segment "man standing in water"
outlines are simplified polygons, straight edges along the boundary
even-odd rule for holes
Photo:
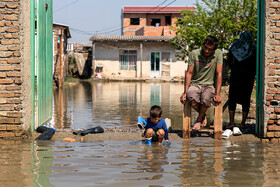
[[[203,48],[194,50],[189,54],[188,68],[185,72],[184,92],[180,98],[181,103],[185,104],[186,100],[191,103],[191,105],[199,114],[195,123],[192,130],[200,130],[201,126],[206,126],[207,123],[206,114],[207,109],[211,106],[212,99],[219,104],[222,100],[220,93],[222,82],[222,65],[223,61],[222,50],[217,49],[219,43],[216,37],[209,35],[204,39]],[[216,87],[214,87],[215,74],[216,76]]]

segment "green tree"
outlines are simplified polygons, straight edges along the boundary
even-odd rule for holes
[[[228,49],[233,42],[237,39],[239,32],[245,30],[249,30],[253,35],[256,39],[257,31],[257,0],[200,0],[201,4],[197,1],[195,5],[196,9],[194,12],[186,10],[183,10],[181,13],[183,17],[178,19],[176,23],[176,27],[172,27],[176,32],[176,36],[171,42],[176,48],[181,50],[183,58],[192,50],[201,46],[206,36],[210,34],[217,37],[220,43],[219,48],[222,49]]]

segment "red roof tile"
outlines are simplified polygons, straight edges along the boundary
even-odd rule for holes
[[[117,36],[113,36],[100,35],[96,36],[92,36],[90,39],[91,41],[96,42],[122,42],[120,41],[127,42],[169,42],[175,36],[123,36],[125,35]]]
[[[194,11],[195,9],[195,7],[123,7],[123,13],[179,13],[180,10],[187,10]]]

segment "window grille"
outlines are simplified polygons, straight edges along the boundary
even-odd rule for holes
[[[136,70],[137,55],[137,51],[135,50],[120,50],[119,57],[120,66],[120,70]]]

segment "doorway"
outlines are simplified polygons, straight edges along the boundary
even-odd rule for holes
[[[151,73],[150,71],[150,76],[151,78],[155,78],[160,77],[161,72],[160,63],[161,56],[161,52],[151,52],[151,56],[150,60],[151,58],[150,62],[151,62],[150,67]]]

